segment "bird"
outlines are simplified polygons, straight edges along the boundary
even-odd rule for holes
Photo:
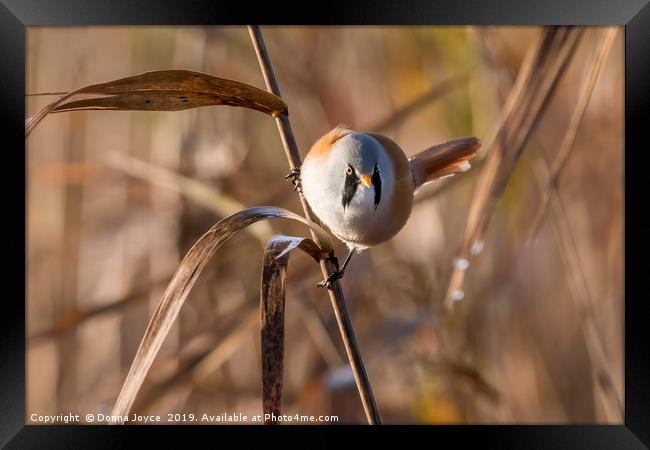
[[[447,141],[416,154],[409,158],[399,145],[386,136],[372,132],[357,132],[344,125],[339,125],[321,137],[313,144],[299,169],[292,171],[287,175],[301,192],[312,211],[325,226],[339,239],[345,243],[349,250],[342,266],[338,267],[338,260],[333,257],[337,269],[317,286],[330,288],[335,280],[342,278],[353,254],[358,253],[391,239],[404,227],[411,213],[415,192],[425,184],[466,171],[470,168],[469,160],[475,156],[482,145],[477,137],[464,137]]]

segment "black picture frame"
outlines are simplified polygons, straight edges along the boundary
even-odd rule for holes
[[[409,1],[370,0],[343,2],[304,3],[300,6],[277,2],[255,3],[214,0],[189,0],[174,3],[149,0],[0,0],[0,106],[4,163],[9,170],[3,171],[5,218],[5,255],[4,284],[16,289],[4,289],[0,333],[0,444],[13,448],[113,448],[134,443],[145,434],[170,444],[177,438],[186,445],[190,438],[212,439],[213,445],[224,441],[217,435],[226,430],[233,431],[243,439],[254,435],[269,438],[276,435],[278,428],[245,427],[126,426],[25,426],[25,275],[26,261],[25,220],[26,198],[18,193],[20,183],[26,188],[26,172],[24,148],[26,27],[38,25],[165,25],[274,23],[293,24],[534,25],[625,25],[625,394],[625,424],[606,426],[589,425],[435,426],[377,427],[354,427],[365,435],[397,433],[402,445],[409,444],[413,432],[429,432],[432,445],[463,447],[468,445],[503,449],[508,448],[635,449],[650,446],[650,350],[643,305],[646,299],[646,255],[650,254],[650,221],[644,211],[647,201],[644,193],[647,147],[644,130],[648,126],[650,90],[650,6],[647,0],[593,0],[577,1],[561,0],[526,2],[511,0],[495,2],[477,0]],[[352,427],[287,427],[278,430],[290,430],[294,439],[306,439],[306,433],[330,434],[335,437],[348,432]]]

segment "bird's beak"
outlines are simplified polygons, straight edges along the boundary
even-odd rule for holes
[[[361,183],[367,188],[370,188],[372,185],[372,181],[370,176],[366,175],[362,175],[360,178]]]

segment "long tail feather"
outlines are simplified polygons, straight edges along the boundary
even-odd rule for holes
[[[432,147],[417,154],[410,158],[410,163],[416,188],[428,182],[460,172],[464,172],[470,168],[469,160],[475,156],[481,145],[480,141],[475,137],[464,137],[444,142]]]

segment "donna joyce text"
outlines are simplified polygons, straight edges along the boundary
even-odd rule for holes
[[[90,423],[104,424],[113,423],[135,423],[140,424],[159,423],[261,423],[270,419],[288,423],[313,422],[338,422],[338,416],[285,415],[259,414],[250,416],[240,413],[201,414],[185,413],[181,414],[175,413],[169,413],[165,415],[145,415],[134,413],[122,416],[117,416],[101,413],[80,415],[71,413],[67,414],[45,415],[34,413],[29,416],[31,423],[49,424]]]
[[[145,415],[134,413],[122,416],[98,413],[91,413],[83,415],[70,413],[67,414],[43,415],[34,412],[29,418],[32,423],[49,424],[62,424],[86,422],[87,423],[136,423],[140,424],[155,423],[175,423],[184,422],[189,423],[193,422],[198,423],[224,423],[261,422],[265,419],[262,414],[250,417],[246,415],[239,413],[203,414],[187,414],[169,413],[165,415]]]
[[[32,423],[51,424],[57,424],[80,423],[80,422],[101,424],[106,423],[135,423],[139,424],[160,423],[232,423],[261,422],[265,419],[262,414],[254,416],[249,416],[239,413],[203,414],[185,413],[181,414],[175,413],[170,413],[163,415],[145,415],[136,413],[132,413],[127,415],[114,415],[99,413],[91,413],[83,415],[68,413],[70,414],[42,415],[34,413],[29,416]]]

